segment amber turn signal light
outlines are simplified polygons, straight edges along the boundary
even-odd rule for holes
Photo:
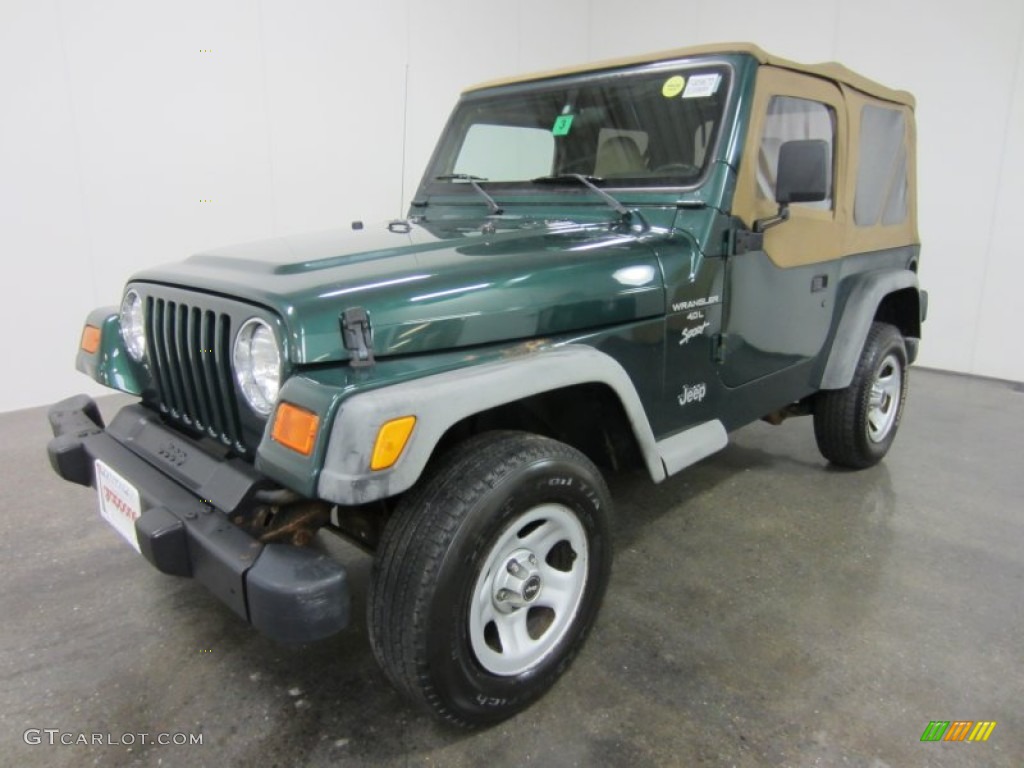
[[[377,470],[387,469],[395,464],[404,449],[416,423],[416,416],[405,416],[386,422],[379,430],[373,451],[371,462],[371,470]]]
[[[310,455],[314,446],[319,425],[319,416],[313,412],[286,402],[281,402],[278,406],[271,435],[274,440],[291,449],[303,455]]]
[[[80,345],[82,350],[90,354],[95,354],[100,345],[101,333],[100,328],[90,325],[86,325],[83,331]]]

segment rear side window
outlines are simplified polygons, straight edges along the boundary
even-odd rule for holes
[[[854,220],[857,226],[891,225],[903,222],[907,215],[907,155],[905,137],[906,123],[904,114],[901,110],[865,104],[861,113],[858,171],[854,210]]]
[[[832,174],[835,139],[835,114],[832,108],[823,103],[807,99],[785,96],[773,96],[769,103],[765,119],[763,135],[759,150],[757,175],[759,196],[774,201],[780,148],[783,143],[792,140],[813,139],[825,141],[828,145],[828,162],[829,176],[827,184],[828,198],[822,202],[794,204],[806,207],[832,209],[833,183]]]

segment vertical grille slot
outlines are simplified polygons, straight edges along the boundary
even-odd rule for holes
[[[227,431],[227,419],[220,393],[220,386],[216,359],[214,350],[215,346],[216,332],[215,328],[216,316],[213,311],[201,311],[200,337],[202,345],[203,379],[211,399],[211,420],[218,436],[226,435]]]
[[[173,319],[174,327],[174,347],[182,389],[184,412],[184,420],[199,427],[199,413],[195,389],[195,385],[189,353],[187,334],[187,319],[189,308],[182,304],[177,304]]]
[[[145,322],[158,405],[161,411],[189,426],[196,428],[226,444],[241,448],[242,431],[235,394],[231,364],[231,320],[229,315],[163,298],[147,297]]]
[[[161,337],[167,359],[172,401],[172,415],[182,420],[186,423],[190,423],[186,411],[183,390],[181,365],[177,355],[174,327],[176,311],[176,302],[169,301],[164,304],[161,326]]]
[[[146,329],[147,345],[150,351],[153,366],[155,370],[155,381],[160,409],[164,412],[170,412],[170,382],[167,374],[168,366],[162,345],[159,341],[160,335],[156,330],[161,327],[164,301],[150,297],[146,301],[145,323]]]
[[[190,307],[186,315],[184,335],[186,342],[190,373],[195,393],[198,410],[197,426],[212,436],[216,436],[211,415],[211,402],[206,386],[202,365],[203,349],[200,334],[200,316],[201,312],[198,308]]]
[[[231,331],[230,318],[222,313],[218,318],[216,338],[215,355],[217,369],[227,374],[218,377],[226,415],[225,431],[236,441],[240,439],[241,430],[238,418],[237,404],[235,400],[231,359]]]

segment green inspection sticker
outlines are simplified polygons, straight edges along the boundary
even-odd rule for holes
[[[561,115],[556,119],[552,128],[552,134],[557,137],[561,136],[565,136],[569,134],[574,117],[571,113],[566,115]]]

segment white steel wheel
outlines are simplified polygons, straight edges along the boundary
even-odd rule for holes
[[[903,366],[894,353],[890,353],[883,359],[876,372],[870,391],[866,424],[868,438],[875,443],[881,443],[887,438],[893,427],[900,407],[903,377]]]
[[[586,587],[588,567],[588,547],[586,533],[578,518],[567,507],[557,504],[545,504],[530,509],[509,524],[489,550],[474,586],[469,614],[469,627],[472,650],[482,667],[495,675],[510,676],[521,674],[541,663],[557,646],[573,623]]]
[[[874,322],[870,328],[850,383],[845,389],[820,391],[815,398],[814,415],[814,431],[817,444],[823,456],[837,466],[861,469],[873,466],[885,456],[892,444],[899,428],[909,382],[906,345],[898,328],[886,323]]]
[[[368,605],[368,624],[372,649],[386,675],[402,693],[447,722],[463,726],[491,725],[521,711],[545,693],[568,669],[594,623],[610,575],[611,557],[609,522],[611,498],[599,471],[580,450],[546,437],[517,431],[492,431],[468,438],[437,461],[425,479],[403,498],[384,529],[372,572]]]

